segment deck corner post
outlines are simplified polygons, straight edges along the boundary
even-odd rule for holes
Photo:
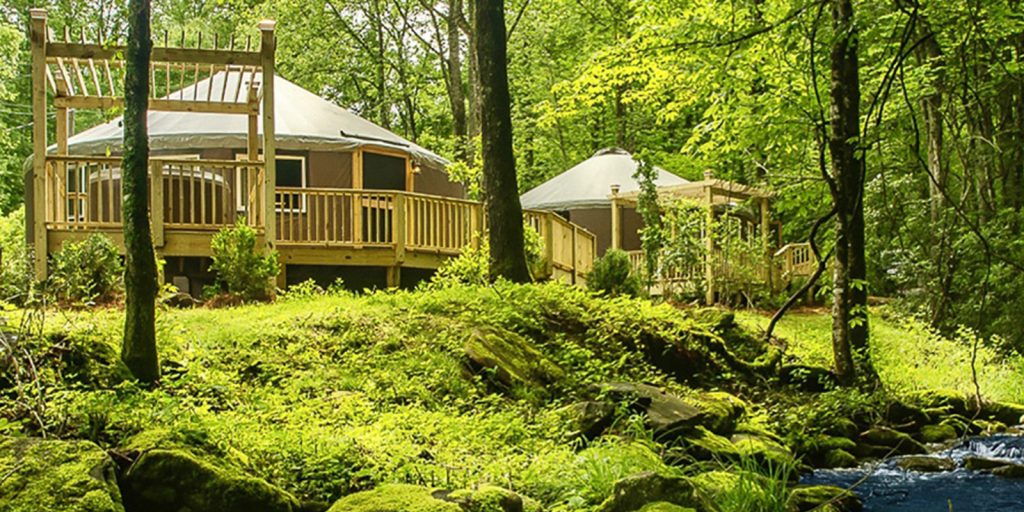
[[[46,75],[47,14],[46,9],[30,9],[31,24],[30,29],[32,64],[31,74],[32,92],[33,139],[32,198],[31,224],[25,227],[33,234],[31,240],[34,253],[34,268],[36,280],[41,281],[47,278],[47,232],[45,215],[48,198],[46,192],[47,116]]]
[[[263,102],[262,106],[263,126],[264,190],[264,229],[266,244],[272,250],[276,244],[276,144],[275,121],[275,104],[274,97],[276,38],[275,37],[275,22],[271,20],[264,20],[259,23],[259,28],[261,32],[261,43],[260,56],[262,72]]]
[[[151,183],[150,198],[150,217],[154,248],[162,248],[165,244],[164,207],[164,193],[163,164],[155,160],[150,160],[150,179]]]
[[[393,208],[394,208],[393,227],[392,227],[394,239],[396,265],[401,266],[405,259],[407,231],[407,218],[405,193],[396,193]]]

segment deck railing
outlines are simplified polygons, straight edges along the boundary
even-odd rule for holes
[[[812,275],[816,271],[818,264],[817,258],[814,255],[809,243],[805,242],[801,243],[793,243],[785,245],[776,252],[774,257],[779,267],[781,279],[785,282],[797,277],[807,277]]]
[[[149,173],[151,213],[155,232],[163,229],[216,230],[233,224],[243,215],[249,225],[259,228],[263,226],[263,166],[261,162],[225,160],[183,160],[158,158],[150,160]],[[48,228],[75,230],[120,228],[122,224],[121,159],[117,157],[48,156],[46,160],[45,219]]]

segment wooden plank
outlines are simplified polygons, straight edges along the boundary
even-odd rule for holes
[[[394,201],[394,212],[392,222],[393,222],[395,254],[396,261],[400,264],[405,258],[407,230],[406,196],[403,194],[396,194]]]
[[[254,107],[246,103],[220,102],[210,102],[195,100],[150,98],[149,109],[155,111],[206,113],[217,113],[247,115],[254,113]],[[123,98],[106,96],[69,96],[54,98],[54,106],[58,108],[85,109],[100,109],[107,110],[115,108],[123,108]]]
[[[182,62],[217,65],[232,65],[259,66],[261,63],[260,52],[239,50],[166,47],[153,47],[151,58],[152,62]],[[63,58],[103,60],[116,60],[125,54],[126,46],[120,45],[109,45],[94,43],[51,42],[47,44],[45,56],[49,58]]]

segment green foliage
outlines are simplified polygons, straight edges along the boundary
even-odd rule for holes
[[[607,251],[605,255],[595,261],[593,268],[586,276],[588,288],[597,292],[611,296],[624,295],[634,297],[640,294],[640,284],[634,274],[628,254],[622,250],[612,249]]]
[[[636,210],[643,222],[643,226],[640,230],[641,245],[645,261],[643,268],[643,278],[648,289],[653,285],[658,269],[661,258],[661,253],[666,241],[666,236],[663,226],[663,216],[658,196],[657,186],[655,182],[658,176],[658,171],[651,163],[646,152],[637,155],[638,165],[633,177],[640,184],[640,190],[637,200]]]
[[[31,293],[34,275],[33,262],[25,238],[25,223],[24,208],[23,206],[0,218],[0,255],[2,255],[2,265],[0,265],[0,301],[16,304],[24,303]]]
[[[123,292],[123,279],[124,267],[116,246],[106,235],[95,233],[82,240],[65,242],[60,251],[54,253],[51,257],[49,274],[46,285],[47,291],[53,294],[57,301],[67,304],[83,304],[89,302],[110,302]]]
[[[665,465],[657,454],[647,445],[640,443],[608,438],[599,441],[576,454],[559,453],[536,458],[523,475],[523,485],[528,494],[545,502],[559,504],[570,510],[578,510],[597,505],[610,496],[614,483],[627,476],[649,471],[664,474],[676,474],[675,470]]]
[[[450,287],[460,285],[483,285],[488,282],[489,268],[489,245],[485,239],[477,243],[464,247],[456,258],[449,259],[443,263],[431,278],[430,285],[436,287]]]
[[[264,255],[256,246],[257,241],[256,232],[241,218],[234,227],[221,229],[211,240],[212,260],[211,270],[215,272],[223,291],[246,300],[262,300],[269,297],[273,288],[272,280],[279,274],[280,268],[276,250]]]

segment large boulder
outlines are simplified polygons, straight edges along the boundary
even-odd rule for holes
[[[684,437],[679,438],[680,445],[690,459],[701,461],[727,461],[739,459],[740,452],[730,439],[719,435],[699,425]],[[675,456],[674,450],[669,456]]]
[[[564,371],[540,352],[528,339],[514,332],[502,329],[478,327],[473,329],[467,337],[464,346],[468,369],[474,373],[484,373],[492,377],[501,385],[507,387],[524,386],[541,389],[557,383],[564,378]]]
[[[84,441],[66,441],[0,437],[0,510],[7,512],[52,511],[109,512],[124,512],[115,474],[115,465],[105,452],[92,442]]]
[[[1007,425],[1017,425],[1024,424],[1024,405],[1001,402],[988,402],[983,405],[982,415],[990,418]]]
[[[447,493],[415,485],[399,484],[386,484],[372,490],[356,493],[342,498],[333,504],[327,512],[462,512],[462,508],[455,502],[446,500]]]
[[[941,424],[939,425],[926,425],[922,426],[918,433],[918,438],[925,443],[941,443],[955,439],[958,437],[956,429],[947,424]]]
[[[155,449],[143,453],[130,467],[126,473],[122,487],[125,503],[130,510],[144,510],[151,512],[250,512],[258,510],[264,512],[291,512],[299,507],[294,497],[262,480],[207,463],[182,450]]]
[[[722,392],[709,392],[684,397],[667,392],[658,387],[647,384],[623,382],[598,384],[597,389],[600,394],[616,402],[629,404],[636,410],[646,415],[648,427],[661,437],[676,437],[697,426],[703,426],[714,432],[729,434],[734,430],[736,423],[745,412],[746,406],[743,401],[732,395]]]
[[[791,465],[795,463],[792,452],[786,447],[767,436],[745,433],[733,434],[730,440],[741,458],[749,458],[761,464],[771,463],[778,465],[782,464]]]
[[[612,494],[594,512],[636,512],[644,507],[655,503],[662,502],[680,506],[700,509],[694,486],[688,479],[676,476],[668,476],[650,472],[645,472],[626,477],[614,483]]]
[[[954,390],[934,389],[912,392],[908,398],[912,402],[925,408],[944,412],[948,414],[970,415],[974,413],[973,401],[966,394]]]

